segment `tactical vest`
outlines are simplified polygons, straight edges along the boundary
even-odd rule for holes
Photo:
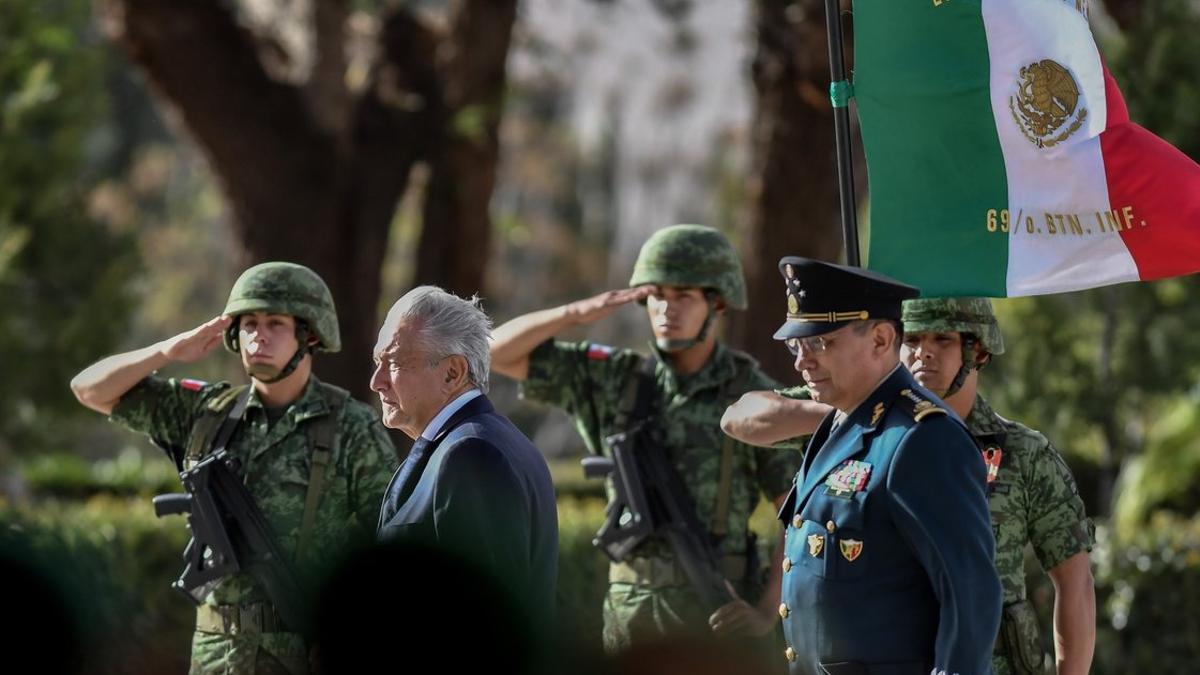
[[[318,389],[330,409],[328,413],[305,422],[302,426],[308,438],[311,455],[311,464],[304,509],[295,557],[297,561],[304,558],[310,543],[316,513],[336,438],[337,422],[341,411],[349,395],[349,391],[318,381]],[[249,384],[227,388],[210,399],[193,427],[182,461],[182,469],[188,470],[213,451],[219,430],[239,397],[247,391]]]

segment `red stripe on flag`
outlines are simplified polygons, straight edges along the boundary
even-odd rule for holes
[[[1193,273],[1200,270],[1200,166],[1174,147],[1143,128],[1129,121],[1128,110],[1116,82],[1104,67],[1108,120],[1106,129],[1100,136],[1111,211],[1103,217],[1107,222],[1120,222],[1122,238],[1136,265],[1143,281]]]

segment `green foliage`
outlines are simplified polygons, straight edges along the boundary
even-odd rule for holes
[[[26,451],[62,438],[66,426],[46,423],[48,415],[61,419],[81,411],[65,387],[71,375],[113,345],[130,310],[129,281],[137,265],[130,236],[103,229],[87,216],[87,185],[82,179],[89,138],[105,108],[102,76],[105,54],[89,33],[89,3],[80,0],[33,3],[0,3],[0,160],[0,348],[7,382],[19,384],[0,389],[0,463],[11,452]]]
[[[29,566],[51,585],[64,603],[89,672],[104,673],[155,672],[183,672],[186,666],[193,611],[189,602],[168,585],[183,570],[180,554],[187,539],[183,521],[155,519],[149,500],[100,496],[84,502],[41,502],[36,508],[15,508],[0,504],[0,560]],[[50,644],[51,636],[38,636],[34,628],[33,635]],[[67,636],[54,636],[66,642]]]
[[[1200,42],[1195,39],[1200,32],[1200,7],[1188,0],[1154,0],[1143,3],[1140,22],[1125,33],[1110,51],[1111,67],[1129,106],[1131,118],[1171,143],[1194,158],[1200,155],[1200,62]]]
[[[29,489],[40,496],[52,496],[62,498],[80,498],[102,493],[114,495],[150,497],[157,494],[180,490],[179,477],[171,463],[161,456],[147,457],[145,453],[133,448],[127,448],[114,458],[89,462],[76,455],[41,455],[26,461],[21,467],[21,473]]]
[[[1186,514],[1196,513],[1200,508],[1200,407],[1195,397],[1186,397],[1173,403],[1151,429],[1143,453],[1129,462],[1124,469],[1114,513],[1118,530],[1123,533],[1135,533],[1153,512],[1164,509]]]
[[[559,497],[558,501],[559,525],[559,555],[558,610],[562,634],[570,639],[595,651],[599,650],[602,624],[601,607],[607,584],[608,558],[592,544],[592,538],[604,520],[604,500],[594,498]]]
[[[1043,431],[1066,455],[1086,459],[1114,470],[1127,458],[1138,454],[1167,401],[1186,395],[1200,375],[1200,336],[1192,328],[1200,318],[1200,279],[1195,276],[1149,283],[1127,284],[1077,293],[1006,300],[996,303],[1000,322],[1011,349],[982,372],[983,392],[993,398],[999,411]],[[1088,505],[1105,513],[1110,505],[1101,485],[1100,502]],[[1096,486],[1080,485],[1085,492],[1094,491]]]
[[[1130,532],[1116,535],[1100,527],[1097,548],[1092,555],[1096,571],[1098,614],[1097,652],[1093,672],[1102,675],[1144,672],[1175,673],[1193,672],[1200,657],[1200,614],[1195,611],[1195,598],[1200,597],[1200,515],[1187,518],[1161,511]]]

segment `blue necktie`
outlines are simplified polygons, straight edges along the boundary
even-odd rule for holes
[[[396,498],[389,498],[388,502],[391,507],[383,520],[390,519],[413,492],[419,479],[419,469],[424,466],[430,447],[430,441],[421,436],[413,445],[408,455],[400,468],[392,487],[392,493]]]

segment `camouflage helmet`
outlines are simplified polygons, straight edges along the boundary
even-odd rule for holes
[[[986,298],[918,298],[904,301],[902,312],[903,329],[907,333],[932,332],[958,332],[974,335],[984,350],[994,356],[1004,353],[1003,339],[990,300]]]
[[[319,340],[313,351],[338,352],[341,346],[336,311],[331,293],[324,281],[312,270],[302,265],[285,262],[267,262],[252,267],[243,272],[234,284],[223,313],[232,317],[257,311],[284,314],[306,321],[312,334]],[[225,334],[225,347],[231,351],[237,352],[236,340],[237,328],[236,323]]]
[[[654,233],[641,248],[629,283],[630,287],[652,284],[673,286],[709,288],[717,291],[731,309],[744,310],[747,306],[745,281],[739,257],[729,240],[719,231],[707,226],[683,224],[664,228]]]

